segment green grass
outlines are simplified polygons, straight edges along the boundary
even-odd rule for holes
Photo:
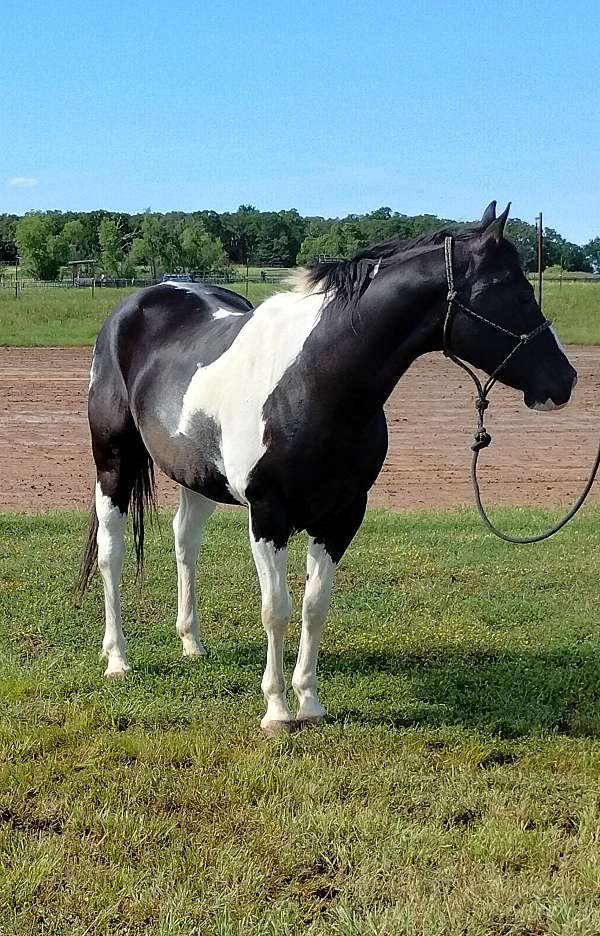
[[[77,346],[92,345],[103,321],[111,310],[127,295],[135,290],[129,289],[97,288],[93,297],[90,289],[35,288],[22,290],[17,300],[11,290],[0,288],[0,346]],[[248,283],[248,298],[256,305],[275,292],[279,287],[273,284]],[[246,284],[242,282],[229,284],[229,288],[245,296]]]
[[[567,343],[595,345],[600,344],[600,282],[570,282],[561,284],[555,281],[546,281],[543,287],[543,305],[546,316],[553,320],[554,326],[561,340]]]
[[[10,290],[0,290],[0,345],[22,346],[91,345],[102,322],[108,313],[130,290],[96,289],[93,299],[90,290],[48,289],[25,289],[17,301]],[[555,281],[544,284],[544,305],[546,314],[553,319],[560,338],[566,343],[600,344],[600,283],[563,283],[562,287]],[[251,301],[256,305],[282,287],[274,284],[250,283],[248,293]],[[245,282],[229,284],[236,291],[245,294]]]
[[[535,548],[514,548],[487,537],[471,513],[370,514],[341,566],[320,659],[320,693],[331,714],[330,725],[275,741],[263,740],[257,727],[262,708],[259,685],[264,653],[254,575],[245,540],[245,516],[231,511],[211,520],[200,562],[202,629],[211,654],[203,662],[183,660],[174,634],[175,594],[172,548],[165,516],[150,537],[145,585],[135,586],[129,561],[123,605],[133,673],[124,681],[104,682],[97,654],[103,623],[98,582],[79,610],[71,602],[70,588],[85,521],[79,515],[1,516],[0,525],[0,934],[171,934],[417,936],[528,936],[600,933],[600,602],[597,558],[600,548],[600,509],[591,509],[556,538]],[[302,575],[301,537],[290,551],[295,613],[287,660],[291,670]],[[503,522],[519,532],[548,521],[542,513],[515,509],[499,512]]]

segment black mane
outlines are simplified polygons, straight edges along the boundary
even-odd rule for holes
[[[447,227],[410,239],[391,239],[365,248],[349,259],[318,262],[307,267],[305,281],[310,290],[316,292],[330,293],[332,297],[346,305],[357,303],[370,283],[378,264],[380,269],[384,269],[416,252],[442,244],[446,237],[452,236],[454,240],[466,241],[481,232],[479,228],[455,229]],[[510,242],[504,241],[505,245],[512,249],[516,255],[516,250]]]

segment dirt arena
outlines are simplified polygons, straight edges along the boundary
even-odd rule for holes
[[[0,510],[38,510],[87,507],[94,477],[85,412],[90,349],[44,349],[0,348]],[[580,489],[591,464],[600,431],[600,348],[569,348],[569,354],[580,375],[572,405],[557,414],[526,411],[519,394],[500,387],[493,390],[488,422],[494,444],[481,456],[483,497],[491,504],[555,505],[569,502]],[[390,441],[387,461],[371,496],[371,505],[396,508],[445,507],[471,502],[469,475],[470,445],[475,418],[472,385],[458,369],[437,355],[419,360],[401,381],[387,407]],[[166,505],[175,501],[175,484],[163,478],[160,484],[160,502]],[[600,484],[592,496],[600,499]]]

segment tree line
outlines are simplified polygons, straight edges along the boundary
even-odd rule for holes
[[[24,270],[38,279],[56,280],[63,274],[67,264],[82,260],[94,260],[97,269],[110,276],[134,277],[142,267],[154,278],[163,273],[222,271],[232,264],[290,267],[324,258],[348,258],[366,245],[393,238],[410,239],[446,226],[459,228],[465,225],[429,214],[409,216],[385,207],[363,215],[352,214],[344,218],[302,217],[296,209],[265,213],[250,205],[241,205],[236,212],[219,213],[211,211],[157,213],[149,211],[137,214],[104,211],[80,212],[30,212],[21,217],[8,214],[0,215],[0,263],[15,263],[17,255]],[[600,272],[600,236],[582,246],[569,242],[551,227],[544,230],[544,267],[559,266],[568,271]],[[505,232],[518,249],[524,269],[531,272],[537,268],[535,226],[519,219],[510,219]]]

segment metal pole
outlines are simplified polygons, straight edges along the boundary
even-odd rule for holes
[[[18,296],[18,278],[19,262],[20,258],[17,254],[16,258],[15,275],[15,297],[17,300]]]
[[[562,286],[564,267],[564,257],[562,253],[561,254],[561,262],[560,267],[561,265],[560,273],[559,290],[562,290]]]
[[[541,210],[536,220],[537,224],[537,246],[538,268],[538,304],[541,310],[542,306],[543,274],[542,276],[543,254],[543,240],[542,213]]]

